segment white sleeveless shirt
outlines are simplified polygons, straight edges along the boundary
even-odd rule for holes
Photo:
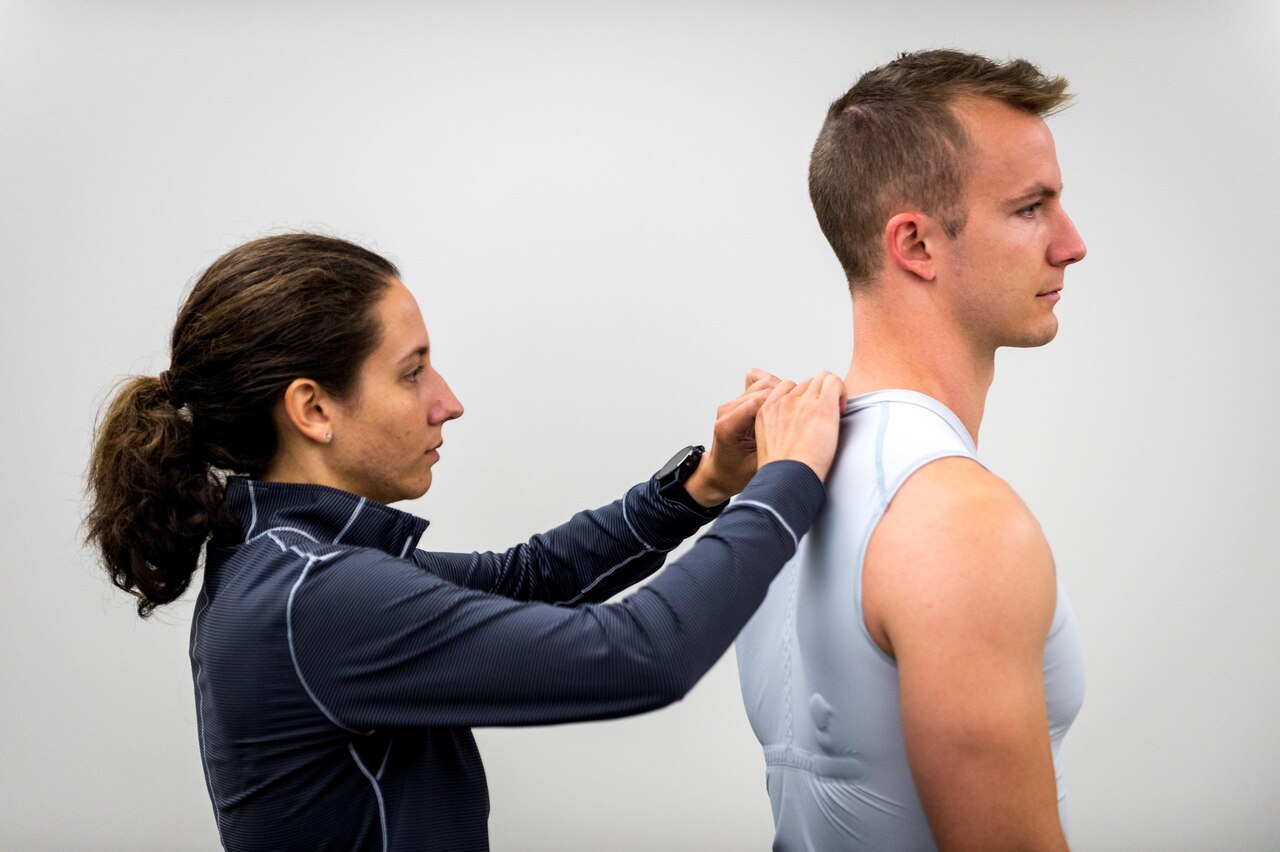
[[[827,482],[828,502],[796,553],[773,582],[765,601],[736,643],[742,693],[750,722],[765,751],[767,784],[776,828],[774,850],[931,850],[936,848],[909,770],[902,731],[897,666],[871,639],[862,611],[862,570],[869,538],[901,485],[918,468],[941,457],[977,458],[973,441],[957,417],[938,401],[910,390],[885,390],[850,399],[842,422],[840,447]],[[1059,757],[1061,741],[1082,705],[1084,686],[1083,649],[1076,619],[1059,582],[1056,606],[1044,653],[1044,685],[1061,820],[1066,830],[1066,796]]]

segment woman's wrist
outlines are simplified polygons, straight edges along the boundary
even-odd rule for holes
[[[708,453],[698,466],[683,484],[687,492],[694,501],[706,508],[711,508],[722,504],[735,494],[742,489],[730,489],[716,480]]]

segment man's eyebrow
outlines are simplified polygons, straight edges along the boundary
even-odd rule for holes
[[[1061,185],[1056,189],[1045,184],[1038,184],[1013,199],[1010,203],[1019,206],[1037,201],[1050,200],[1058,198],[1062,192],[1063,186]]]

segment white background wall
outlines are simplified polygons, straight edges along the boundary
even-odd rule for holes
[[[1071,78],[1079,103],[1054,120],[1070,209],[1091,251],[1068,275],[1059,340],[1043,350],[1003,352],[982,435],[983,459],[1021,492],[1045,526],[1088,642],[1089,698],[1065,748],[1076,848],[1102,850],[1275,849],[1280,842],[1278,510],[1276,200],[1280,193],[1280,6],[1268,2],[1142,3],[535,3],[89,2],[0,0],[0,352],[4,399],[0,627],[0,848],[31,850],[205,850],[218,844],[199,764],[186,644],[190,599],[141,623],[81,547],[82,485],[92,422],[110,384],[123,375],[164,369],[168,331],[187,284],[221,251],[267,231],[313,227],[361,241],[394,257],[423,305],[439,365],[468,408],[450,428],[432,492],[410,509],[433,519],[426,545],[444,550],[501,547],[619,493],[685,443],[707,438],[713,412],[752,364],[790,375],[845,369],[850,345],[847,295],[806,200],[806,157],[827,105],[862,72],[901,51],[943,45],[1030,59]],[[479,734],[491,782],[496,850],[766,849],[772,832],[760,754],[744,718],[731,653],[681,705],[634,720]]]

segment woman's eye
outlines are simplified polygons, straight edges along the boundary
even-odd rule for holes
[[[423,367],[419,366],[413,370],[404,377],[411,382],[416,382],[419,376],[423,372]]]

